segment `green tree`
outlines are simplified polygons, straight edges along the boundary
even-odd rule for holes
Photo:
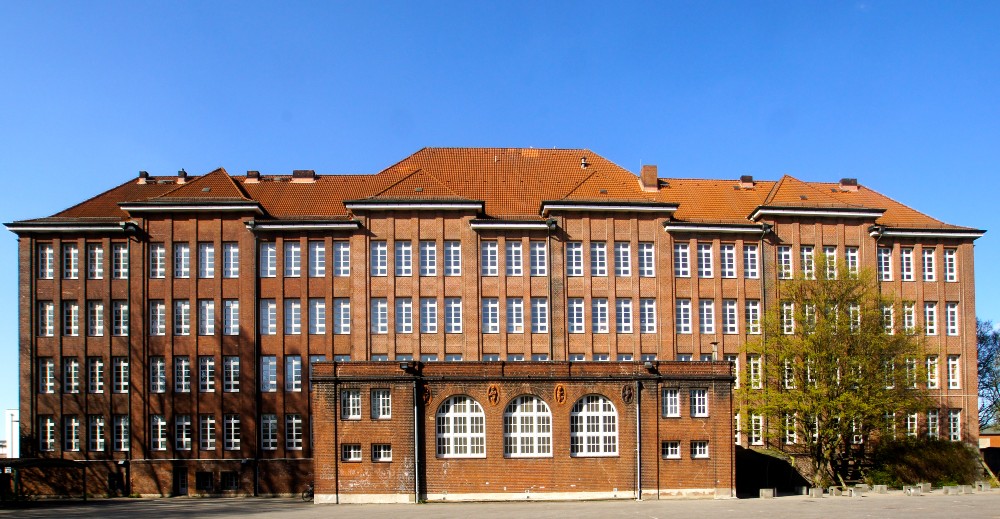
[[[997,426],[1000,419],[1000,330],[996,329],[991,321],[982,321],[977,319],[978,384],[980,429]]]
[[[894,436],[896,423],[908,414],[927,407],[928,399],[920,380],[925,372],[921,363],[923,345],[917,330],[902,330],[903,306],[881,296],[878,284],[870,271],[848,276],[844,270],[827,278],[825,265],[817,265],[815,278],[779,281],[780,300],[772,302],[765,315],[761,340],[746,345],[750,371],[748,379],[738,392],[738,404],[751,416],[758,415],[769,444],[811,460],[813,485],[820,486],[843,481],[864,462],[864,445],[887,432]],[[752,417],[747,428],[754,435],[754,421]]]

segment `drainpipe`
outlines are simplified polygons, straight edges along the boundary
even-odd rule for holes
[[[642,385],[641,381],[636,380],[635,385],[636,421],[636,494],[635,501],[642,501],[641,493],[642,489],[641,478],[641,417],[641,393]]]
[[[418,383],[415,377],[412,384],[413,390],[413,444],[414,466],[414,503],[420,503],[420,485],[419,434],[418,401]]]
[[[548,318],[549,322],[548,331],[548,359],[554,362],[554,345],[553,340],[552,311],[554,304],[552,297],[552,264],[551,259],[552,255],[551,240],[552,233],[557,227],[557,220],[554,218],[548,218],[545,222],[547,227],[546,240],[547,284]]]

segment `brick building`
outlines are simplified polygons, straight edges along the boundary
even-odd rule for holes
[[[21,456],[85,460],[91,489],[125,488],[138,494],[294,494],[315,478],[318,501],[403,501],[415,499],[596,497],[732,493],[734,414],[738,443],[758,443],[755,420],[732,409],[731,388],[755,362],[740,355],[744,342],[759,339],[761,314],[779,298],[783,279],[810,269],[821,254],[850,269],[871,268],[879,274],[883,290],[907,302],[897,324],[927,333],[929,384],[941,406],[913,419],[914,432],[977,441],[973,242],[983,231],[945,224],[846,179],[838,183],[802,182],[787,175],[778,181],[659,179],[655,166],[645,166],[638,176],[587,150],[424,149],[375,175],[261,175],[231,176],[221,169],[201,176],[140,176],[51,217],[6,224],[19,238]]]

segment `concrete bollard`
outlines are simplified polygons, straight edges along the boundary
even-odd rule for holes
[[[776,488],[761,488],[759,496],[760,498],[769,499],[776,497]]]
[[[868,492],[871,490],[868,484],[858,484],[854,486],[856,487],[855,488],[863,492]]]
[[[824,493],[823,488],[819,487],[812,487],[808,489],[808,493],[809,497],[816,498],[824,498]]]
[[[991,490],[991,486],[988,482],[984,481],[976,481],[975,488],[977,492],[988,492]]]
[[[864,493],[864,491],[859,488],[855,487],[852,487],[847,489],[847,493],[848,497],[863,497]]]
[[[886,494],[888,493],[888,489],[887,485],[874,485],[873,488],[873,492],[877,494]]]
[[[841,496],[843,492],[841,488],[836,486],[832,486],[828,488],[828,493],[832,496]]]
[[[929,493],[932,491],[932,487],[931,483],[925,482],[920,482],[922,483],[918,483],[918,484],[921,488],[922,493]]]
[[[961,493],[960,491],[960,487],[956,485],[951,485],[943,487],[944,493],[946,495],[957,495]]]
[[[960,492],[963,494],[972,494],[974,493],[973,486],[971,485],[960,485]]]
[[[904,486],[904,494],[908,496],[918,496],[922,494],[922,486],[917,485],[913,486]]]

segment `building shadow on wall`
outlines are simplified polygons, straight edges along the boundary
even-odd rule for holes
[[[797,487],[809,486],[809,482],[787,461],[758,451],[737,446],[735,457],[736,487],[737,497],[744,498],[759,497],[759,489],[764,488],[776,488],[779,493],[793,493]]]

